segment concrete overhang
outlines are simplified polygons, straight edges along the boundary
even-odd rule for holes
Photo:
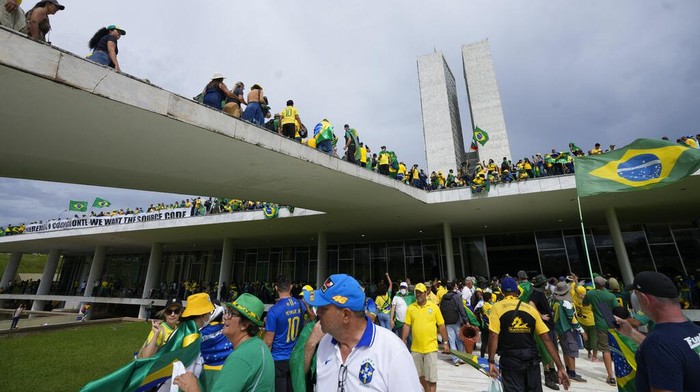
[[[222,238],[231,237],[251,246],[313,243],[318,232],[327,232],[329,242],[364,242],[411,238],[441,238],[443,221],[450,224],[455,235],[577,227],[579,223],[574,176],[551,177],[492,187],[490,194],[476,197],[467,189],[425,192],[319,152],[135,78],[89,62],[83,58],[0,28],[0,114],[3,118],[1,153],[6,164],[0,166],[0,176],[198,195],[221,196],[270,201],[325,213],[270,220],[260,219],[220,222],[217,217],[187,218],[182,225],[150,228],[130,226],[103,233],[65,231],[42,239],[33,234],[0,239],[0,251],[37,251],[54,247],[82,252],[103,244],[116,250],[147,249],[151,242],[162,242],[177,248],[196,246],[218,247]],[[695,206],[700,192],[700,176],[693,177],[667,187],[653,190],[592,196],[581,200],[587,226],[605,224],[604,212],[607,207],[615,208],[622,223],[694,220],[683,206]]]

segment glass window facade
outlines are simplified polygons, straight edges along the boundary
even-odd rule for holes
[[[491,234],[480,236],[458,236],[453,238],[454,261],[457,278],[469,276],[501,276],[524,270],[533,276],[540,273],[550,276],[562,276],[573,272],[583,277],[590,276],[581,230],[565,229],[530,232]],[[317,246],[235,249],[231,276],[220,277],[221,250],[164,252],[161,265],[161,281],[170,288],[180,288],[185,281],[194,281],[213,286],[218,281],[242,283],[272,281],[280,274],[290,275],[295,282],[316,282]],[[347,273],[367,282],[379,282],[388,271],[396,282],[408,277],[415,282],[430,279],[448,277],[443,240],[432,238],[400,241],[328,245],[328,274]],[[656,270],[673,276],[697,273],[700,269],[700,229],[691,225],[672,227],[665,225],[629,225],[622,227],[624,244],[634,273],[646,270]],[[107,281],[109,294],[127,297],[138,297],[145,281],[149,254],[131,254],[107,255],[100,281]],[[605,226],[587,229],[586,240],[593,271],[620,277],[618,261],[609,232]],[[63,257],[59,266],[59,276],[55,290],[57,294],[78,295],[80,281],[87,279],[92,255],[71,255]]]

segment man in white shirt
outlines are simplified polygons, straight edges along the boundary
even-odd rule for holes
[[[405,392],[421,392],[422,388],[411,356],[403,342],[389,330],[375,326],[365,315],[365,295],[357,280],[345,274],[330,275],[319,290],[305,294],[305,301],[312,306],[318,306],[318,315],[322,329],[325,333],[318,346],[316,361],[317,376],[316,391],[341,391],[345,392],[362,391],[384,391],[395,390]]]
[[[404,298],[407,294],[408,286],[406,282],[401,282],[399,291],[394,297],[392,301],[391,308],[390,317],[391,327],[394,332],[400,337],[406,315],[406,311],[408,306]]]
[[[464,282],[465,284],[462,290],[462,298],[466,303],[469,306],[471,306],[471,299],[475,291],[474,284],[474,280],[476,280],[472,277],[467,277]]]

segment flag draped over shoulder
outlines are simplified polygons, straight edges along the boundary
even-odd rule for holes
[[[475,127],[473,134],[473,139],[477,142],[483,146],[489,141],[489,137],[488,133],[478,127]]]
[[[635,382],[636,372],[637,366],[635,356],[636,351],[638,347],[636,343],[631,339],[620,334],[615,329],[608,329],[608,338],[611,354],[613,360],[618,389],[621,392],[632,392],[636,391]]]
[[[620,149],[603,154],[575,158],[577,194],[581,197],[610,192],[617,192],[646,189],[665,186],[691,175],[700,168],[700,150],[663,140],[645,139],[638,139],[631,144]]]
[[[105,208],[111,206],[111,202],[108,201],[97,196],[92,205],[92,207],[99,208]]]
[[[82,387],[81,392],[111,392],[115,391],[132,392],[143,392],[148,391],[168,380],[172,375],[174,361],[180,361],[187,367],[199,356],[201,340],[199,331],[194,321],[190,320],[181,324],[168,341],[153,357],[144,359],[137,359],[114,372],[100,379],[91,382]]]
[[[304,392],[308,390],[310,385],[306,384],[314,377],[310,377],[316,372],[316,353],[311,362],[311,366],[308,375],[304,370],[304,348],[311,334],[316,321],[314,321],[305,325],[301,332],[300,332],[294,347],[290,355],[289,364],[292,382],[293,391],[298,392]]]
[[[86,212],[87,210],[88,203],[85,201],[78,201],[70,200],[69,205],[69,210],[72,211]]]

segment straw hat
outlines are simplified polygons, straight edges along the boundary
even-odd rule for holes
[[[553,292],[553,298],[557,300],[566,300],[571,302],[572,300],[570,293],[570,289],[569,285],[565,282],[559,282]]]
[[[213,80],[220,79],[225,79],[225,76],[221,73],[217,73],[219,72],[215,73],[214,73],[211,79]]]

